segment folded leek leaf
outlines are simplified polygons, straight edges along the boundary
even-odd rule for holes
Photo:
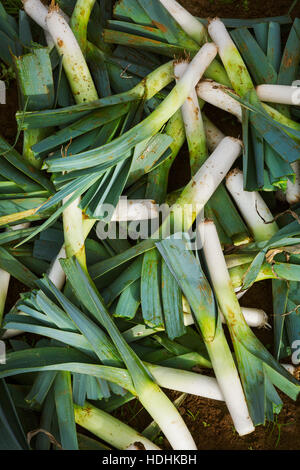
[[[20,104],[23,109],[26,104],[26,109],[29,111],[40,109],[48,109],[52,107],[54,102],[54,88],[51,64],[48,49],[46,48],[34,48],[32,53],[23,55],[23,56],[14,58],[20,92],[20,94],[22,101]]]
[[[70,372],[66,371],[61,371],[57,373],[54,384],[54,391],[56,410],[60,434],[60,441],[63,449],[68,450],[78,450],[78,445],[74,412]]]

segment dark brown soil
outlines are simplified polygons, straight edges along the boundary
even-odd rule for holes
[[[194,15],[204,18],[216,16],[226,18],[258,18],[279,16],[287,14],[289,9],[293,2],[293,0],[267,0],[263,1],[253,0],[182,0],[180,3]],[[300,5],[298,4],[293,10],[292,14],[295,16],[299,16],[300,12]]]
[[[300,450],[299,428],[300,424],[300,402],[295,403],[286,397],[281,395],[284,403],[284,408],[278,418],[277,423],[258,427],[255,432],[248,436],[240,438],[234,430],[230,416],[224,404],[211,400],[190,396],[186,399],[180,409],[182,415],[192,433],[199,450],[257,450]],[[293,1],[291,0],[230,0],[180,0],[181,3],[195,15],[203,17],[257,17],[276,16],[286,14]],[[1,133],[13,145],[16,129],[14,114],[17,107],[17,93],[13,83],[7,93],[7,105],[0,105],[0,113]],[[271,286],[269,282],[263,282],[253,287],[244,297],[242,302],[243,306],[254,306],[264,309],[269,315],[272,324],[272,305]],[[150,422],[151,418],[140,405],[136,400],[119,409],[117,414],[120,419],[141,432]],[[170,189],[175,189],[184,185],[189,179],[187,154],[185,149],[177,158],[173,168]],[[206,112],[226,134],[238,136],[241,130],[231,118],[206,106]],[[17,299],[19,292],[26,290],[18,281],[13,281],[10,286],[7,304],[8,308],[12,306]],[[272,350],[273,336],[271,330],[255,330],[262,343]],[[293,15],[300,16],[300,1],[293,11]],[[167,441],[163,440],[160,444],[164,449],[169,447]],[[170,397],[174,399],[179,395],[171,392]]]
[[[15,117],[15,113],[18,107],[18,97],[17,90],[15,82],[11,82],[10,85],[6,91],[6,104],[4,105],[0,104],[0,124],[1,122],[0,131],[1,135],[13,146],[15,139],[17,130],[17,126]]]

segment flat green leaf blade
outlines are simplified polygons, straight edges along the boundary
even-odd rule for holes
[[[231,35],[234,40],[244,59],[256,83],[256,84],[269,83],[267,84],[276,83],[277,79],[277,74],[272,65],[247,28],[242,28],[231,31]]]
[[[38,324],[38,322],[29,317],[25,317],[24,315],[18,315],[6,314],[4,328],[9,329],[16,329],[30,333],[44,336],[56,340],[80,350],[84,352],[92,357],[94,357],[93,349],[89,342],[84,338],[84,336],[78,333],[65,331]]]
[[[286,310],[288,295],[288,284],[286,281],[275,279],[272,282],[273,309],[274,315],[274,355],[277,360],[279,360],[287,355],[286,350],[286,345],[284,339],[284,327],[286,318],[284,314]]]
[[[200,327],[203,337],[211,341],[214,337],[217,323],[215,303],[212,291],[202,271],[200,264],[189,250],[185,241],[176,237],[175,235],[156,244],[165,262],[175,278],[188,301]]]
[[[41,348],[34,348],[15,352],[7,354],[7,361],[5,365],[0,365],[0,378],[12,376],[25,373],[56,370],[67,371],[95,376],[115,383],[135,394],[134,387],[127,371],[116,367],[103,366],[93,363],[92,359],[81,352],[72,348],[58,347],[45,347]]]
[[[59,427],[62,448],[66,450],[78,450],[78,445],[75,420],[71,382],[71,376],[70,372],[62,371],[57,373],[54,385],[55,401]]]
[[[140,48],[148,52],[156,53],[164,56],[171,57],[182,55],[183,51],[183,47],[179,45],[168,44],[159,40],[137,35],[138,34],[131,34],[126,32],[107,29],[105,29],[103,33],[104,40],[109,44],[116,44],[129,47]]]
[[[271,122],[270,122],[261,115],[257,113],[251,113],[250,118],[251,123],[259,134],[263,136],[270,146],[286,161],[290,163],[297,161],[299,158],[299,152],[300,150],[299,143],[289,137],[284,131],[277,127],[274,127]]]
[[[182,302],[182,296],[181,291],[174,277],[171,273],[167,265],[163,259],[162,264],[162,273],[161,277],[162,281],[162,296],[163,308],[165,327],[168,337],[172,340],[179,337],[183,336],[186,332],[186,328],[184,324],[184,318]]]
[[[285,48],[283,54],[279,72],[278,75],[278,79],[277,83],[283,85],[291,85],[297,76],[298,68],[300,60],[300,19],[296,18],[291,29]]]
[[[121,366],[122,362],[115,348],[105,333],[90,319],[74,305],[56,288],[52,282],[48,280],[47,284],[52,293],[57,299],[83,335],[93,348],[95,352],[103,364]]]
[[[140,287],[140,279],[138,279],[132,283],[127,287],[123,291],[119,297],[118,302],[114,311],[114,316],[117,317],[124,318],[129,320],[134,318],[141,302]]]
[[[69,124],[87,115],[96,109],[117,104],[132,102],[141,99],[144,91],[141,86],[141,90],[133,90],[130,94],[128,92],[110,96],[92,102],[68,106],[52,110],[29,112],[18,112],[16,115],[17,122],[20,130],[34,129],[39,128],[56,126]]]
[[[242,110],[242,118],[243,140],[243,164],[244,186],[245,190],[249,191],[253,191],[258,189],[256,178],[256,171],[251,139],[250,130],[250,122],[249,124],[250,116],[250,111],[244,107]]]
[[[26,397],[26,402],[33,406],[37,404],[41,405],[45,400],[52,385],[55,379],[56,375],[56,371],[48,371],[46,372],[41,372],[37,374],[37,376],[29,393]]]
[[[234,240],[242,235],[247,237],[248,230],[244,222],[235,207],[224,185],[221,183],[214,193],[209,202],[209,204],[212,208],[221,226],[225,232],[228,237]]]
[[[62,266],[68,278],[77,297],[89,311],[97,321],[99,321],[108,332],[117,349],[128,369],[134,383],[134,386],[138,388],[150,380],[148,373],[143,365],[134,352],[125,341],[115,324],[106,308],[103,300],[90,279],[86,276],[76,261],[72,259],[61,260]]]
[[[280,25],[274,22],[270,22],[269,25],[268,41],[267,54],[268,59],[271,64],[276,72],[280,71],[279,70],[281,58],[281,36]],[[277,83],[279,78],[277,77]]]
[[[126,18],[130,18],[134,22],[142,24],[151,25],[151,18],[137,1],[138,0],[121,0],[114,5],[114,14],[118,17]]]
[[[263,137],[256,130],[252,125],[251,128],[251,132],[252,144],[255,162],[256,174],[256,181],[259,188],[262,188],[264,185],[264,144]]]
[[[58,146],[86,133],[103,125],[115,120],[118,117],[127,113],[129,109],[129,104],[121,104],[110,107],[102,108],[91,113],[87,116],[74,123],[69,126],[65,127],[54,134],[33,145],[32,149],[36,158],[40,158],[45,155],[47,155],[50,151]]]
[[[110,305],[124,290],[141,277],[142,263],[142,257],[138,257],[128,268],[124,270],[118,278],[109,286],[102,292],[103,299],[107,305]]]
[[[253,27],[254,32],[256,40],[259,45],[265,54],[267,54],[268,44],[268,22],[264,22],[262,23],[254,24]]]
[[[150,239],[146,239],[134,246],[129,248],[123,252],[119,253],[112,257],[95,264],[89,270],[90,274],[93,279],[97,279],[110,271],[133,259],[149,250],[155,249],[155,240]]]
[[[21,94],[22,108],[26,107],[27,111],[42,109],[47,109],[52,107],[54,102],[54,88],[52,71],[48,48],[35,48],[32,53],[24,55],[20,57],[14,57],[15,66],[17,73],[19,90]]]
[[[197,50],[199,47],[199,45],[187,35],[179,25],[173,18],[166,8],[159,2],[151,0],[138,0],[138,2],[146,12],[151,19],[153,24],[163,33],[167,41],[172,44],[177,43],[183,47],[189,50]]]
[[[143,318],[146,324],[150,327],[155,328],[164,326],[161,298],[161,256],[157,250],[152,250],[144,254],[141,278],[141,303]]]
[[[0,154],[9,162],[19,170],[34,181],[47,190],[53,194],[54,190],[52,183],[48,180],[46,176],[36,169],[28,165],[23,159],[19,153],[2,138],[0,136]]]
[[[164,154],[168,149],[173,142],[173,138],[165,134],[157,134],[149,140],[140,144],[136,146],[133,157],[133,160],[129,177],[127,182],[127,186],[131,185],[145,174],[152,170],[156,165]],[[170,157],[170,152],[167,153],[166,158]]]

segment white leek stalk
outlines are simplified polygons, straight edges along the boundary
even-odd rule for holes
[[[39,0],[22,0],[23,5],[24,9],[28,16],[32,18],[43,30],[47,30],[46,19],[47,13],[48,15],[48,10],[46,6]]]
[[[72,91],[76,103],[81,103],[91,101],[98,99],[96,89],[82,52],[70,27],[67,22],[59,12],[57,7],[51,7],[46,18],[46,23],[48,30],[54,41],[59,55],[63,56],[62,63]]]
[[[160,3],[167,9],[170,14],[177,22],[186,33],[199,44],[202,44],[205,39],[206,35],[206,29],[203,24],[199,21],[175,0],[160,0]]]
[[[241,122],[242,120],[242,108],[239,102],[237,101],[228,94],[227,91],[234,92],[226,87],[212,80],[203,80],[198,83],[196,88],[198,97],[214,106],[215,106],[233,115]]]
[[[202,225],[201,232],[206,263],[217,300],[226,320],[230,332],[241,377],[247,398],[248,405],[255,424],[261,424],[266,418],[267,408],[263,405],[267,403],[280,404],[280,400],[274,392],[274,385],[296,400],[299,390],[299,383],[286,372],[260,342],[247,325],[241,311],[226,264],[225,259],[214,223],[207,219]],[[261,402],[260,408],[256,405]]]
[[[140,443],[144,446],[146,450],[160,450],[157,446],[149,440],[129,426],[102,410],[101,410],[86,402],[83,408],[75,404],[74,405],[75,422],[107,443],[119,450],[123,450],[136,443]]]
[[[265,311],[261,309],[244,307],[241,306],[241,311],[246,322],[248,326],[255,328],[271,328],[271,327],[268,322],[268,317]],[[226,323],[226,321],[221,311],[220,310],[221,317],[224,324]]]
[[[63,287],[65,283],[65,279],[66,277],[59,260],[61,259],[65,259],[66,255],[65,246],[63,245],[59,252],[52,262],[48,273],[48,277],[53,284],[58,288],[56,289],[62,290]]]
[[[59,12],[59,8],[52,5],[46,18],[46,26],[54,41],[59,55],[62,56],[62,63],[72,91],[76,103],[80,103],[92,101],[98,99],[98,95],[89,70],[82,52],[74,34],[65,18]],[[76,256],[82,268],[87,271],[83,229],[83,217],[81,209],[79,208],[80,198],[76,198],[63,212],[63,218],[66,253],[68,257]],[[67,202],[73,195],[69,195],[63,202]]]
[[[241,310],[247,324],[251,327],[263,328],[270,327],[268,323],[268,317],[265,311],[261,309],[253,308],[241,307]],[[189,326],[194,324],[194,319],[192,315],[190,307],[185,297],[183,295],[182,299],[184,318],[184,322],[185,326]],[[225,325],[226,321],[221,311],[219,309],[219,313],[221,317],[222,323]]]
[[[192,15],[174,0],[160,0],[161,2],[171,15],[178,23],[187,35],[191,37],[194,41],[201,45],[207,40],[207,31],[203,24],[199,21]],[[222,66],[217,60],[213,60],[207,71],[207,75],[211,78],[227,86],[230,86],[230,82],[228,76],[226,72]]]
[[[281,104],[292,105],[300,105],[300,88],[296,86],[276,85],[263,84],[256,87],[256,91],[258,96],[261,101]]]
[[[146,199],[134,200],[129,200],[125,197],[121,197],[112,216],[111,221],[112,222],[131,221],[148,220],[156,218],[159,216],[158,208],[154,201]]]
[[[186,136],[188,144],[191,170],[193,176],[202,164],[207,158],[207,151],[206,140],[202,115],[197,97],[196,90],[193,88],[181,108],[181,111],[184,123]],[[184,61],[175,63],[174,70],[177,82],[183,75],[188,67],[188,63]]]
[[[160,435],[160,429],[158,425],[155,421],[152,421],[144,430],[142,433],[143,435],[153,441],[154,439]],[[184,393],[174,400],[174,404],[177,409],[180,409],[180,407],[184,402],[187,396],[188,395]]]
[[[243,189],[243,173],[238,169],[234,169],[227,175],[226,182],[226,187],[233,198],[254,237],[257,242],[268,240],[278,231],[278,227],[271,212],[258,192],[248,192]]]
[[[229,348],[227,344],[224,340],[224,333],[221,335],[217,335],[212,343],[206,343],[206,344],[219,385],[222,392],[236,430],[240,436],[243,436],[252,433],[255,429],[250,416],[242,387],[238,373]],[[212,346],[215,352],[219,354],[212,354]]]
[[[222,21],[218,18],[213,18],[208,25],[208,31],[212,39],[217,45],[219,54],[235,91],[241,96],[243,96],[250,90],[255,89],[248,71],[235,45]]]
[[[139,400],[151,415],[154,420],[158,423],[163,433],[164,433],[174,450],[195,450],[197,449],[194,441],[184,421],[171,401],[155,383],[149,381],[149,384],[144,386],[139,390],[137,390]]]
[[[182,212],[187,205],[191,205],[192,209],[187,216],[186,224],[186,228],[190,227],[197,216],[220,184],[231,167],[240,154],[242,149],[241,141],[232,137],[225,137],[208,159],[207,159],[182,192],[172,209],[176,223],[182,224]]]
[[[292,162],[291,166],[295,174],[295,181],[293,184],[288,178],[287,184],[286,195],[286,199],[288,203],[292,205],[295,204],[299,203],[300,199],[300,165],[298,161],[297,161],[293,163]]]
[[[224,24],[219,18],[211,20],[208,27],[209,34],[217,46],[219,54],[229,77],[234,90],[239,96],[243,97],[250,91],[255,90],[252,80],[245,64],[240,54]],[[262,104],[267,113],[276,121],[284,125],[292,128],[298,130],[300,129],[300,124],[293,121],[285,116],[277,110],[266,104]]]
[[[152,364],[146,363],[146,366],[153,376],[158,385],[165,388],[182,392],[215,400],[224,401],[224,398],[217,381],[215,378],[183,370],[179,370],[175,369]]]
[[[48,8],[39,0],[22,0],[23,5],[24,9],[28,16],[32,18],[44,31],[45,36],[48,47],[51,49],[53,48],[55,44],[50,33],[49,34],[48,28],[46,23],[46,19],[48,12]],[[59,10],[60,14],[64,17],[67,22],[68,18],[62,10]]]
[[[224,257],[215,226],[213,222],[207,220],[199,224],[199,230],[206,261],[210,276],[211,281],[219,303],[221,302],[222,311],[226,318],[230,314],[227,310],[227,306],[229,294],[227,291],[227,286],[232,296],[235,308],[240,311],[240,307],[234,293]],[[247,434],[255,430],[248,411],[245,397],[237,371],[233,369],[226,374],[221,369],[220,372],[223,381],[222,385],[218,377],[218,381],[223,393],[231,415],[239,424],[243,434]],[[220,369],[222,366],[222,360],[215,365]],[[217,377],[217,371],[213,363],[214,369]]]
[[[4,270],[0,268],[0,324],[2,323],[2,319],[5,307],[6,300],[7,296],[10,278],[10,274]]]
[[[209,120],[205,114],[203,114],[203,119],[206,137],[207,146],[210,152],[213,152],[220,143],[225,137],[225,135]]]
[[[86,270],[85,238],[83,232],[83,215],[81,209],[78,207],[80,203],[80,198],[76,198],[63,212],[63,220],[64,230],[65,248],[67,257],[76,256],[82,268]],[[71,195],[63,200],[63,203],[66,203],[71,196]]]

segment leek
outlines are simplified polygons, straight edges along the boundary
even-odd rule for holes
[[[243,173],[237,169],[233,169],[228,175],[226,179],[226,186],[233,198],[257,242],[268,240],[279,230],[271,212],[258,192],[248,192],[243,189]]]
[[[283,367],[279,365],[273,357],[263,346],[248,327],[243,316],[231,282],[224,257],[215,227],[212,221],[207,220],[201,224],[200,231],[204,253],[212,284],[221,310],[225,317],[232,338],[238,365],[250,413],[255,425],[264,424],[266,419],[272,420],[277,407],[281,407],[282,403],[273,385],[279,388],[295,400],[300,390],[300,384],[290,376]],[[217,263],[218,270],[214,269]]]
[[[159,450],[159,448],[148,439],[135,431],[131,427],[112,416],[111,415],[87,402],[82,408],[74,403],[75,422],[104,441],[116,448],[120,450],[125,450],[131,445],[138,443],[142,444],[146,450]]]
[[[230,89],[218,83],[211,80],[203,80],[198,83],[196,88],[198,97],[207,102],[233,115],[237,118],[239,122],[242,122],[242,109],[240,104],[233,98],[228,94],[228,91],[233,92]]]
[[[291,105],[299,105],[300,103],[299,94],[299,90],[297,86],[263,84],[256,87],[256,91],[257,95],[261,101],[266,102],[282,104]]]

